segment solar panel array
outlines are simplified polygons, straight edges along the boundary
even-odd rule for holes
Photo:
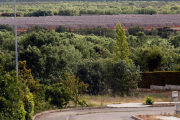
[[[121,23],[122,27],[133,27],[138,25],[142,27],[162,27],[169,26],[173,27],[178,26],[180,25],[180,14],[172,15],[143,15],[125,14],[121,14],[119,15],[92,15],[72,16],[56,16],[36,17],[21,17],[17,18],[17,28],[24,28],[26,29],[35,25],[48,28],[55,28],[61,25],[68,28],[74,28],[87,27],[91,27],[89,28],[100,26],[106,28],[111,28],[115,29],[116,23],[119,22]],[[13,27],[14,27],[14,18],[1,18],[0,20],[0,24],[7,24]]]

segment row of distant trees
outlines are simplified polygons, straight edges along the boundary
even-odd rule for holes
[[[73,16],[77,16],[85,14],[103,15],[124,14],[151,14],[149,15],[156,14],[179,14],[180,12],[180,6],[179,2],[171,2],[173,3],[165,2],[158,2],[160,1],[152,2],[148,1],[144,2],[136,1],[122,1],[120,2],[116,1],[112,2],[104,1],[100,2],[96,1],[84,1],[80,3],[81,2],[75,1],[64,2],[56,0],[54,0],[59,2],[48,1],[48,5],[47,2],[40,1],[36,2],[30,2],[27,4],[23,2],[17,2],[17,16],[25,17],[29,16],[49,16],[56,15]],[[3,17],[12,17],[14,12],[12,8],[14,3],[10,2],[3,2],[1,7],[0,8],[0,15]],[[1,3],[3,1],[1,0],[0,0]],[[159,5],[157,7],[156,3],[157,4]]]
[[[95,28],[91,28],[85,27],[87,28],[81,28],[75,29],[72,31],[71,32],[71,28],[67,28],[63,26],[60,25],[54,30],[59,33],[63,33],[66,32],[79,34],[84,35],[89,35],[93,34],[97,36],[101,36],[113,38],[114,39],[116,35],[115,31],[113,29],[103,28],[99,26]],[[144,28],[138,25],[134,27],[129,27],[126,32],[126,36],[132,35],[135,36],[148,35],[159,36],[163,38],[167,38],[171,37],[170,35],[174,34],[178,31],[170,28],[171,27],[156,28],[152,28],[152,30],[151,31],[147,30]],[[14,31],[14,29],[8,25],[0,25],[0,29],[5,29],[9,31]],[[27,32],[28,33],[29,33],[34,30],[41,29],[42,29],[37,26],[35,26],[30,29],[28,27]],[[20,34],[24,34],[26,33],[22,31]],[[43,29],[46,30],[48,30],[44,27]]]
[[[102,36],[106,37],[115,38],[116,34],[114,30],[113,29],[103,28],[99,26],[99,27],[94,28],[90,28],[86,27],[87,28],[82,28],[74,29],[72,32],[70,28],[68,29],[65,27],[60,25],[60,26],[55,29],[55,31],[60,33],[67,32],[71,32],[83,35],[88,35],[93,34],[97,36]],[[126,36],[132,35],[134,36],[138,36],[142,34],[143,32],[143,35],[148,35],[159,36],[163,38],[169,38],[171,34],[174,34],[178,31],[170,28],[171,27],[156,28],[152,28],[152,30],[151,31],[144,29],[146,28],[141,27],[138,25],[134,27],[129,27],[126,32]]]
[[[38,10],[31,13],[24,13],[23,17],[24,16],[25,17],[30,17],[35,16],[33,17],[44,16],[51,16],[56,15],[71,16],[78,16],[83,14],[87,14],[102,15],[109,15],[118,14],[122,13],[119,11],[115,11],[105,10],[107,11],[101,10],[74,10],[62,9],[60,10],[58,11],[60,12],[54,12],[50,10],[46,11],[47,10]],[[146,11],[143,9],[145,8],[141,9],[135,10],[136,12],[134,13],[141,14],[157,14],[157,11],[152,9],[146,9]],[[0,14],[2,15],[0,16],[5,17],[13,17],[14,15],[14,13],[4,12]],[[22,17],[22,15],[19,13],[15,14],[18,16],[16,17]]]

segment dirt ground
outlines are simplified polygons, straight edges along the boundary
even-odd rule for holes
[[[137,117],[144,120],[162,120],[160,119],[155,117],[158,116],[163,116],[161,115],[137,115],[134,117]],[[165,116],[171,116],[169,115],[162,115]]]

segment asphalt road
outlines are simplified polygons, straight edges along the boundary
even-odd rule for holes
[[[80,109],[74,109],[62,111],[50,113],[44,114],[36,117],[34,120],[133,120],[131,117],[131,116],[136,115],[144,115],[161,114],[169,114],[167,113],[173,114],[174,112],[174,107],[147,107],[145,108],[111,108],[93,109],[86,109],[88,108]]]

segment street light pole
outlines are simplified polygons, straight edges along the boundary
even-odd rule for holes
[[[16,1],[14,0],[14,15],[15,29],[15,54],[16,60],[15,58],[16,62],[16,74],[18,78],[18,60],[17,47],[17,31],[16,18]]]

